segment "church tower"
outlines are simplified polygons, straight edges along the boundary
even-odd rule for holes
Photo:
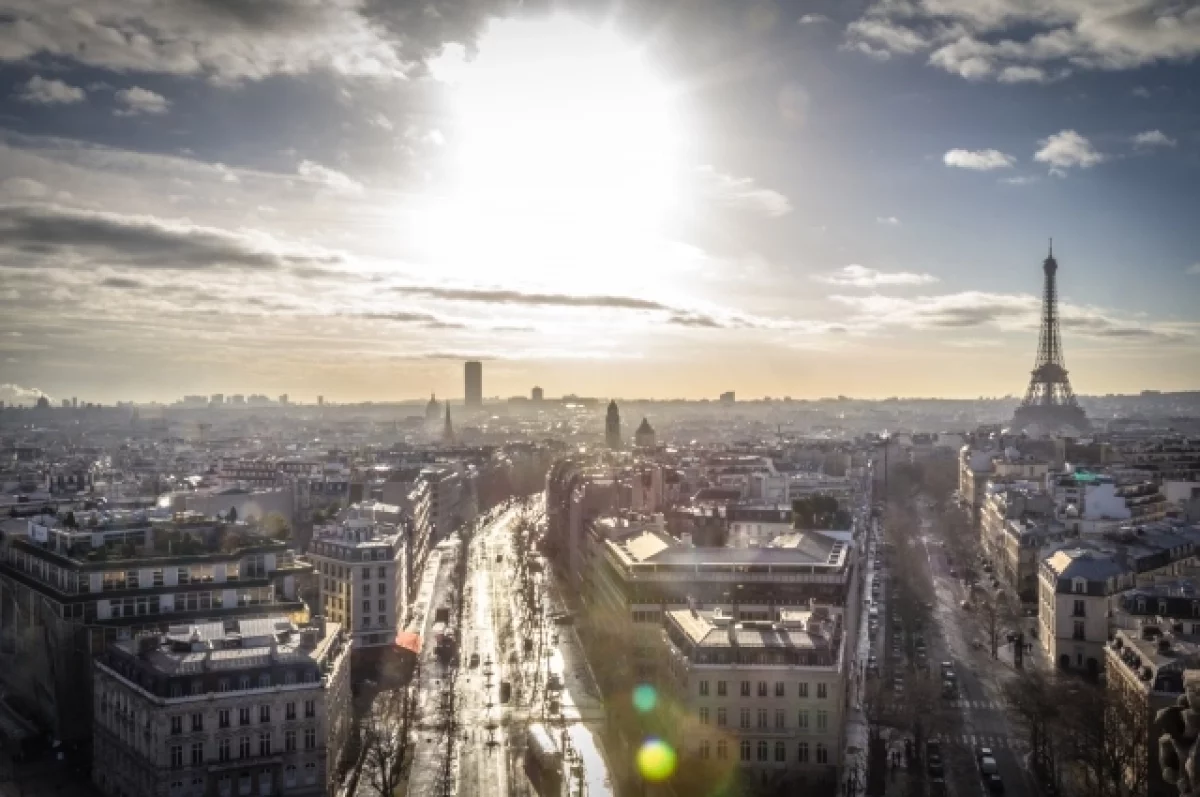
[[[451,418],[449,400],[445,404],[445,416],[443,433],[442,438],[442,443],[449,445],[454,443],[455,439]]]

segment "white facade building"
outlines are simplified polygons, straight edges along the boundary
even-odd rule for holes
[[[325,617],[345,625],[355,648],[388,646],[394,642],[398,628],[402,626],[407,603],[405,576],[405,545],[402,530],[394,524],[377,523],[367,518],[353,517],[331,525],[316,527],[309,551],[319,588],[318,604]]]

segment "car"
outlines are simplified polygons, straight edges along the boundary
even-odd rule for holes
[[[480,657],[478,653],[472,653],[472,654],[469,660],[469,666],[472,668],[478,667],[480,663]]]
[[[975,754],[977,762],[982,759],[990,757],[994,759],[994,753],[990,747],[982,746],[976,748]]]
[[[942,693],[944,698],[952,698],[957,695],[957,691],[953,682],[949,680],[944,680],[942,683]]]
[[[944,766],[940,760],[936,761],[931,760],[928,762],[927,769],[928,773],[931,778],[936,779],[944,778],[945,774]]]
[[[1000,794],[1004,793],[1005,789],[1003,781],[1001,777],[998,773],[991,773],[984,777],[985,784],[988,790],[993,794]]]
[[[941,743],[937,740],[927,740],[926,745],[926,758],[930,761],[941,761]]]

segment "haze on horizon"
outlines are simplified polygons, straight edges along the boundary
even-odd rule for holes
[[[260,393],[345,402],[462,395],[462,360],[483,359],[485,395],[569,394],[658,398],[775,397],[999,396],[1022,393],[1033,364],[1046,238],[1055,237],[1066,363],[1080,395],[1200,388],[1200,191],[1200,9],[1146,0],[919,1],[908,10],[890,2],[652,2],[466,3],[438,0],[419,18],[399,4],[350,0],[243,7],[213,0],[174,4],[0,0],[0,57],[0,386],[97,401],[172,401],[187,393]]]

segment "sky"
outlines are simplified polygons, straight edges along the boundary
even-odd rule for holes
[[[1043,260],[1054,237],[1066,362],[1077,394],[1200,389],[1200,6],[1185,0],[819,0],[807,2],[405,0],[0,0],[0,400],[44,394],[95,401],[171,401],[187,393],[288,393],[294,400],[375,401],[462,396],[462,360],[484,360],[484,395],[561,394],[662,398],[781,397],[997,396],[1024,393],[1035,356]]]

